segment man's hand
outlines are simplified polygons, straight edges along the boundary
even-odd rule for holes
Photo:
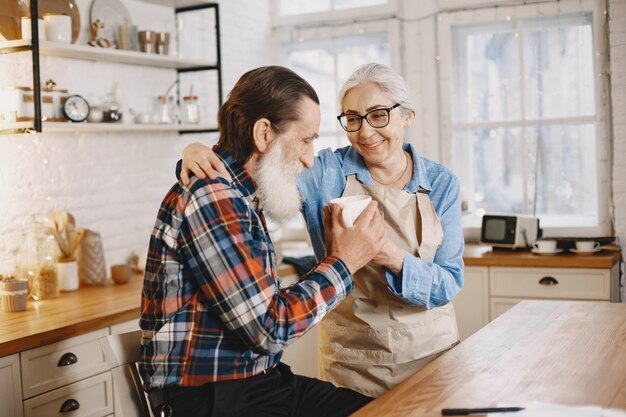
[[[352,274],[353,274],[368,263],[374,256],[380,252],[386,240],[386,230],[383,223],[382,218],[377,208],[377,202],[372,201],[361,214],[354,224],[353,228],[347,228],[343,227],[341,219],[341,207],[334,205],[330,206],[332,225],[327,226],[325,221],[325,230],[327,238],[327,254],[338,257],[343,260]]]
[[[225,177],[229,181],[233,180],[222,162],[210,148],[200,143],[196,142],[185,147],[183,151],[183,157],[181,171],[180,175],[182,183],[187,186],[190,183],[189,174],[192,173],[197,177],[201,179],[208,177],[215,180],[218,175]]]

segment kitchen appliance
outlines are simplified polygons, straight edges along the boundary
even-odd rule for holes
[[[482,219],[481,236],[481,243],[488,244],[497,247],[515,249],[521,248],[526,249],[530,247],[541,235],[541,231],[539,227],[539,219],[533,216],[510,213],[489,213],[484,215]]]

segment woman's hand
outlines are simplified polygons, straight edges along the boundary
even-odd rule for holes
[[[229,181],[233,180],[222,162],[210,148],[200,143],[196,142],[185,147],[182,154],[183,156],[181,171],[180,175],[182,183],[187,186],[190,183],[189,174],[192,173],[197,177],[201,179],[208,177],[214,180],[219,174]]]
[[[371,262],[377,265],[382,266],[390,270],[395,274],[399,274],[403,268],[404,258],[405,251],[404,251],[394,244],[391,240],[387,239],[383,246],[381,251],[373,258]]]

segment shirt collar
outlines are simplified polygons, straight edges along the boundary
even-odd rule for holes
[[[255,183],[252,178],[240,163],[227,151],[214,145],[213,150],[217,156],[221,159],[232,178],[235,186],[244,196],[251,199],[255,199],[256,189]]]
[[[423,159],[418,153],[415,147],[411,144],[405,142],[403,149],[411,153],[413,161],[413,175],[411,180],[404,189],[410,192],[416,192],[421,188],[429,192],[431,191],[431,185],[428,179]],[[343,159],[343,171],[346,176],[356,174],[356,178],[362,183],[368,184],[372,184],[373,180],[368,170],[365,166],[362,158],[353,147],[349,147]]]

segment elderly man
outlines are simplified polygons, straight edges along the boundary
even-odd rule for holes
[[[301,203],[296,185],[296,175],[313,164],[313,140],[317,137],[320,124],[319,100],[313,88],[299,76],[286,68],[273,66],[255,69],[242,76],[219,111],[220,138],[214,150],[226,167],[232,182],[220,177],[213,179],[193,179],[189,185],[175,184],[164,198],[152,235],[142,294],[142,311],[140,323],[144,336],[140,369],[153,409],[179,416],[345,416],[366,404],[370,398],[319,380],[295,375],[280,360],[283,349],[310,329],[349,294],[354,284],[352,275],[379,252],[385,239],[385,231],[375,203],[371,203],[350,230],[341,226],[339,209],[331,209],[332,227],[327,231],[330,249],[327,257],[308,275],[292,286],[283,289],[277,275],[274,251],[265,223],[264,214],[278,221],[283,221],[298,213]]]

